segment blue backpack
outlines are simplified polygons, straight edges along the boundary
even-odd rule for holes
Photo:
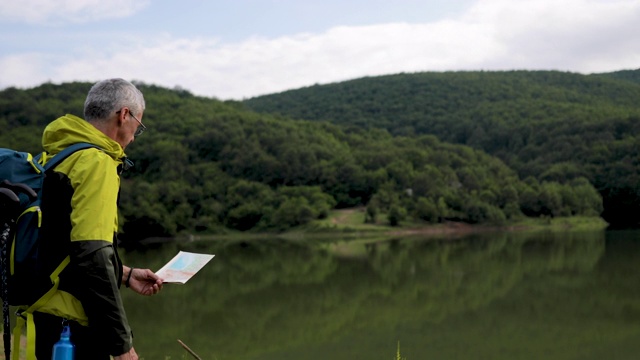
[[[0,271],[2,271],[2,282],[0,291],[3,301],[5,358],[9,359],[10,341],[9,305],[19,306],[19,323],[14,332],[15,337],[14,341],[15,357],[18,349],[21,329],[21,319],[30,317],[57,290],[59,274],[69,262],[68,256],[54,269],[42,269],[41,263],[47,254],[41,254],[38,250],[41,237],[40,230],[43,215],[40,206],[44,179],[56,166],[70,155],[79,150],[99,147],[88,143],[78,143],[68,147],[45,162],[46,152],[33,157],[30,153],[0,148],[0,227]],[[30,335],[35,342],[35,332],[31,333],[27,325],[27,338],[28,346]],[[34,351],[27,346],[27,353]]]

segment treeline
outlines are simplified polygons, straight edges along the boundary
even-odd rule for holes
[[[521,179],[532,177],[540,182],[553,181],[569,186],[577,179],[587,179],[599,192],[604,200],[603,217],[611,224],[625,226],[639,226],[640,194],[637,188],[640,178],[638,163],[640,131],[640,69],[604,74],[586,75],[549,71],[415,73],[365,78],[334,84],[317,86],[249,99],[243,103],[250,109],[299,119],[331,122],[347,128],[384,129],[397,136],[413,137],[430,134],[445,142],[464,144],[496,156],[517,172]]]
[[[139,84],[148,104],[144,120],[149,130],[126,150],[137,166],[123,175],[120,201],[124,235],[129,239],[175,235],[181,233],[218,233],[228,229],[281,231],[326,217],[331,209],[367,205],[368,220],[373,221],[384,213],[394,225],[408,219],[430,222],[459,221],[470,223],[501,223],[509,219],[545,216],[598,215],[602,210],[602,198],[585,178],[575,177],[564,183],[530,177],[522,180],[500,160],[470,147],[445,143],[430,135],[408,137],[394,136],[382,129],[344,128],[332,124],[300,121],[244,110],[241,104],[193,96],[190,92]],[[40,138],[45,125],[64,113],[82,114],[82,103],[91,84],[74,83],[59,85],[46,84],[29,90],[7,89],[0,93],[0,145],[37,153],[41,151]]]

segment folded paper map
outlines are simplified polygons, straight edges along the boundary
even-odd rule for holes
[[[177,255],[159,270],[155,273],[164,280],[164,283],[177,283],[184,284],[209,262],[215,255],[203,254],[180,251]]]

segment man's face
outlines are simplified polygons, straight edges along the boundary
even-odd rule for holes
[[[147,128],[142,124],[143,112],[142,112],[137,116],[126,107],[118,112],[119,120],[121,125],[118,132],[116,141],[125,149],[128,145],[134,141],[136,136],[138,136]]]

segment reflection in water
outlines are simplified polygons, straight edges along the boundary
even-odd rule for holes
[[[175,339],[182,339],[204,359],[388,359],[395,354],[397,340],[401,342],[404,356],[410,359],[544,359],[589,358],[582,352],[585,344],[609,337],[618,342],[627,331],[640,336],[636,327],[616,328],[616,323],[605,323],[608,335],[596,336],[603,324],[592,322],[594,316],[602,320],[603,306],[611,298],[599,289],[609,283],[598,271],[605,255],[605,233],[567,233],[509,233],[476,235],[457,240],[391,239],[387,241],[355,241],[329,244],[271,240],[242,242],[206,242],[166,245],[160,249],[125,254],[126,263],[158,269],[179,250],[217,254],[213,261],[185,285],[167,285],[160,296],[144,298],[125,291],[125,302],[135,333],[136,348],[144,359],[182,359],[185,353]],[[634,303],[627,305],[625,319],[639,320],[640,308]]]

